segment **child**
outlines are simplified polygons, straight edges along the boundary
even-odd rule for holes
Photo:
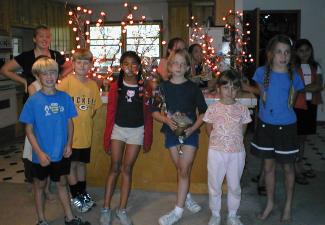
[[[65,216],[65,225],[89,225],[89,222],[84,222],[73,216],[70,205],[67,189],[66,180],[66,176],[69,172],[70,168],[70,161],[66,159],[71,155],[71,147],[73,131],[72,117],[77,115],[76,111],[70,96],[63,92],[55,90],[55,86],[58,75],[58,64],[52,59],[48,57],[44,57],[39,59],[33,64],[32,71],[34,75],[39,77],[42,88],[28,99],[24,107],[20,116],[20,121],[26,124],[26,133],[33,149],[31,172],[33,180],[35,198],[35,202],[38,219],[38,225],[48,225],[45,219],[44,210],[44,198],[43,194],[45,189],[46,179],[49,176],[56,185]]]
[[[235,71],[227,70],[222,72],[217,82],[217,89],[220,95],[220,100],[214,104],[210,105],[203,119],[207,123],[206,128],[209,139],[208,162],[208,175],[209,197],[209,202],[212,215],[209,221],[208,225],[220,225],[221,196],[222,192],[221,188],[225,175],[227,179],[228,193],[227,197],[228,207],[228,216],[227,225],[243,225],[236,214],[240,204],[241,194],[240,180],[242,175],[245,164],[245,150],[243,140],[247,125],[251,120],[248,108],[235,101],[235,98],[241,86],[240,76]]]
[[[267,197],[267,203],[265,208],[262,213],[258,215],[259,219],[264,220],[269,216],[274,207],[275,175],[276,162],[280,163],[283,167],[285,180],[285,191],[286,195],[284,208],[281,217],[281,221],[285,222],[291,220],[291,211],[295,177],[294,172],[294,161],[299,151],[298,146],[296,123],[296,116],[292,106],[294,101],[294,93],[304,88],[303,82],[299,76],[293,69],[291,63],[291,41],[287,36],[281,35],[277,35],[270,40],[267,46],[266,51],[267,60],[265,66],[257,68],[253,78],[257,82],[260,93],[260,96],[258,120],[255,134],[251,144],[251,152],[264,160],[264,168]]]
[[[24,168],[25,178],[28,184],[32,184],[33,180],[31,176],[32,154],[32,147],[26,135],[25,139],[23,153],[23,158]],[[29,96],[33,95],[37,91],[41,90],[41,85],[38,77],[36,75],[35,77],[36,80],[31,83],[28,87],[28,92]],[[50,189],[50,178],[48,177],[46,184],[45,190],[44,191],[46,200],[53,201],[55,198]],[[45,56],[40,56],[35,59],[37,60],[42,57],[44,57]]]
[[[111,225],[112,219],[111,201],[119,174],[122,175],[121,179],[120,202],[116,212],[116,216],[122,225],[132,225],[131,218],[127,215],[126,208],[132,181],[132,171],[142,145],[145,152],[149,151],[152,143],[152,135],[153,123],[150,109],[148,103],[148,96],[142,76],[141,59],[134,51],[128,51],[123,53],[120,59],[121,68],[119,76],[117,81],[111,84],[108,98],[106,127],[104,137],[104,144],[105,150],[111,154],[111,165],[106,184],[105,190],[104,203],[101,211],[100,222],[101,225]]]
[[[186,44],[184,40],[178,37],[176,37],[169,40],[167,47],[167,49],[166,58],[164,58],[160,59],[160,60],[157,70],[163,80],[168,80],[170,77],[167,66],[167,60],[169,56],[171,53],[172,52],[178,49],[186,49]]]
[[[94,205],[94,201],[86,190],[86,164],[90,162],[91,143],[93,123],[93,117],[96,111],[102,104],[98,87],[96,82],[87,77],[88,73],[92,66],[93,55],[88,49],[79,49],[73,54],[72,59],[74,73],[69,75],[58,84],[58,89],[67,92],[72,98],[78,113],[77,117],[73,118],[74,132],[72,146],[72,154],[70,158],[71,162],[70,174],[68,176],[68,180],[72,199],[71,200],[72,205],[80,212],[86,212]]]
[[[201,208],[197,203],[193,201],[191,197],[188,193],[189,189],[191,168],[193,163],[198,146],[199,132],[199,127],[204,123],[202,119],[207,107],[202,93],[195,83],[194,83],[186,78],[190,73],[190,57],[187,51],[182,49],[175,50],[177,51],[172,52],[168,59],[168,69],[172,76],[170,80],[164,82],[160,85],[161,93],[164,94],[167,116],[161,114],[159,108],[153,107],[153,116],[155,119],[163,124],[162,130],[165,135],[165,147],[169,149],[170,156],[177,170],[178,182],[177,202],[175,208],[167,214],[159,218],[159,225],[172,225],[182,218],[184,204],[191,212],[195,213],[201,210]],[[170,117],[176,113],[188,116],[186,117],[193,121],[192,125],[185,130],[185,134],[180,137],[173,133],[177,128],[176,122]],[[196,112],[198,109],[198,116]]]
[[[322,103],[321,94],[323,81],[322,74],[319,64],[315,61],[314,57],[314,53],[312,44],[306,39],[301,39],[296,41],[294,48],[296,55],[296,63],[297,71],[304,82],[305,88],[300,92],[298,94],[296,103],[294,107],[297,117],[297,127],[299,138],[299,155],[295,164],[296,166],[296,182],[300,184],[304,185],[309,183],[306,177],[311,178],[316,176],[313,170],[305,170],[303,161],[304,149],[304,145],[307,135],[316,134],[317,106]]]

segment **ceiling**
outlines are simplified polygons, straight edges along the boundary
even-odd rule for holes
[[[168,0],[56,0],[54,1],[66,3],[74,5],[87,5],[103,3],[122,3],[126,2],[131,3],[155,2],[165,2]]]

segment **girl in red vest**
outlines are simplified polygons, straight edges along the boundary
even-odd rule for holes
[[[322,102],[321,97],[321,92],[323,88],[323,81],[321,71],[319,64],[315,61],[314,57],[314,53],[312,44],[306,39],[300,39],[295,43],[294,50],[296,54],[296,61],[297,71],[301,77],[304,82],[305,86],[303,90],[299,92],[294,108],[297,116],[297,124],[299,139],[299,145],[300,153],[297,160],[296,165],[296,183],[300,184],[305,185],[309,183],[306,177],[311,178],[316,176],[313,170],[305,170],[303,166],[303,162],[302,158],[304,154],[304,145],[307,135],[315,134],[316,132],[317,106]]]
[[[122,225],[133,225],[132,221],[126,211],[126,207],[131,186],[132,178],[132,171],[142,145],[144,150],[149,152],[152,142],[152,128],[153,122],[149,104],[148,94],[151,91],[145,88],[150,85],[144,85],[144,81],[142,76],[141,61],[140,57],[133,51],[127,51],[121,56],[120,61],[121,68],[118,80],[111,84],[108,98],[106,122],[106,127],[104,137],[104,146],[106,151],[111,153],[111,164],[106,184],[105,191],[104,202],[100,218],[100,225],[112,225],[113,214],[111,208],[111,201],[118,177],[121,173],[120,203],[116,210],[115,215]]]

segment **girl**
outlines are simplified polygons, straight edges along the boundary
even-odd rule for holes
[[[119,208],[115,212],[122,225],[129,225],[133,224],[126,212],[126,207],[130,190],[132,178],[132,171],[142,145],[145,152],[149,151],[152,143],[152,117],[147,96],[145,93],[143,80],[142,76],[141,61],[140,57],[133,51],[127,51],[121,56],[120,60],[121,68],[118,80],[111,84],[108,99],[106,128],[104,138],[104,142],[105,150],[111,153],[111,165],[106,184],[103,208],[101,211],[100,225],[110,225],[112,222],[111,201],[119,174],[122,172]],[[130,112],[132,112],[132,117],[130,117]]]
[[[291,62],[291,41],[287,36],[281,35],[277,35],[270,40],[266,49],[267,58],[265,66],[257,68],[253,78],[257,83],[260,93],[259,113],[256,131],[251,144],[252,153],[264,159],[264,168],[267,197],[267,203],[265,208],[262,213],[257,216],[264,221],[269,216],[272,211],[274,206],[275,172],[276,162],[280,163],[283,167],[285,180],[285,191],[286,195],[284,208],[282,214],[281,221],[289,221],[291,218],[291,211],[295,177],[294,172],[294,161],[299,151],[298,146],[296,123],[296,116],[292,107],[292,103],[294,98],[294,91],[298,91],[304,88],[303,82],[297,73],[293,70]]]
[[[243,225],[236,214],[240,204],[241,194],[240,180],[242,175],[245,163],[245,150],[243,140],[243,136],[246,130],[247,124],[252,121],[247,107],[242,105],[234,100],[240,88],[241,83],[239,74],[230,70],[223,71],[217,81],[217,87],[220,97],[220,101],[210,105],[203,119],[206,123],[206,130],[209,137],[208,164],[209,203],[212,214],[208,225],[220,225],[221,196],[222,192],[221,188],[225,175],[227,179],[228,191],[228,225]]]
[[[172,76],[169,81],[164,81],[159,88],[164,95],[163,98],[165,101],[164,105],[166,106],[167,116],[160,114],[160,108],[153,108],[153,117],[158,121],[163,123],[162,131],[165,135],[165,147],[169,149],[170,156],[177,170],[178,182],[177,200],[175,208],[167,214],[159,218],[159,225],[172,225],[182,218],[184,204],[191,212],[195,213],[201,210],[201,208],[197,203],[193,201],[191,197],[188,193],[189,189],[190,177],[191,168],[195,157],[196,151],[198,147],[199,129],[203,122],[202,118],[207,108],[203,95],[199,88],[192,82],[186,78],[190,72],[190,58],[187,51],[179,49],[171,53],[167,61],[168,69]],[[185,130],[185,137],[180,138],[173,133],[177,127],[176,122],[170,117],[176,113],[185,115],[190,119],[195,122]],[[196,110],[200,113],[197,117]]]
[[[167,60],[169,56],[171,53],[172,52],[178,49],[186,49],[186,44],[184,40],[178,37],[175,37],[169,41],[167,47],[167,51],[166,58],[164,58],[160,59],[160,60],[157,70],[163,80],[168,80],[170,77],[167,66]]]
[[[296,103],[294,107],[297,117],[297,126],[299,138],[299,146],[300,152],[296,162],[296,182],[303,185],[309,183],[306,177],[310,178],[315,177],[315,173],[311,170],[305,170],[303,165],[304,145],[306,139],[306,135],[316,134],[317,105],[321,103],[321,92],[323,88],[322,85],[323,84],[322,73],[318,63],[315,61],[313,47],[310,42],[306,39],[299,39],[295,44],[294,48],[296,55],[296,62],[297,70],[302,80],[304,81],[305,87],[302,91],[298,93],[297,99]]]
[[[212,73],[209,67],[204,64],[204,58],[201,45],[199,44],[192,44],[189,48],[188,50],[191,57],[191,80],[198,84],[200,88],[205,88],[209,86],[208,81],[212,80]]]

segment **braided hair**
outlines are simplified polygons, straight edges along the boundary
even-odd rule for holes
[[[276,46],[278,43],[282,43],[287,45],[290,46],[290,51],[292,48],[292,42],[290,38],[288,36],[284,35],[276,35],[269,41],[266,47],[266,59],[264,79],[263,81],[264,89],[267,89],[269,85],[270,81],[270,74],[271,72],[274,55],[274,50]],[[288,65],[288,69],[289,77],[292,82],[293,79],[293,66],[294,64],[292,58],[294,57],[290,57],[290,61]]]
[[[136,52],[132,51],[127,51],[123,53],[120,59],[120,64],[122,65],[125,59],[129,57],[134,59],[138,65],[139,67],[138,73],[137,76],[138,89],[139,93],[139,97],[143,97],[144,93],[144,80],[142,74],[142,70],[141,59],[137,54]],[[124,74],[124,70],[122,69],[121,69],[119,74],[118,81],[118,92],[120,92],[122,90]]]

